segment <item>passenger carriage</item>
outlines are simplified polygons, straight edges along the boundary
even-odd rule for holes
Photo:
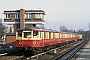
[[[52,49],[55,45],[55,47],[61,45],[59,44],[63,43],[76,40],[81,39],[82,39],[82,35],[73,33],[59,32],[54,31],[50,30],[40,29],[32,29],[27,28],[23,29],[18,29],[16,32],[16,48],[20,48],[26,50],[37,51],[41,52],[39,51],[43,52],[41,51],[46,50]]]

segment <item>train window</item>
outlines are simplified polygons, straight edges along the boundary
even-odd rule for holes
[[[40,38],[44,39],[44,32],[41,32],[40,30]]]
[[[46,39],[46,33],[44,31],[44,39]]]
[[[21,37],[22,37],[22,32],[18,32],[18,36]]]
[[[39,38],[42,38],[43,40],[43,34],[40,30],[40,32],[38,32]]]
[[[49,32],[49,39],[51,39],[51,32]]]
[[[33,31],[33,36],[37,36],[38,34],[38,32],[37,31]]]
[[[63,32],[61,35],[61,38],[63,38]]]
[[[53,39],[53,32],[51,32],[51,39]]]
[[[49,32],[44,32],[44,37],[45,39],[49,39]]]
[[[53,38],[55,38],[55,33],[53,33]]]
[[[57,33],[57,38],[59,38],[59,33]]]
[[[61,37],[61,32],[59,35],[60,39]]]
[[[56,33],[54,31],[53,38],[56,38]]]
[[[31,38],[31,32],[24,32],[24,38]]]
[[[60,33],[58,33],[58,38],[60,38]]]

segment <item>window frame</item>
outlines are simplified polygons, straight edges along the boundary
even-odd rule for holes
[[[35,18],[38,19],[38,18],[42,18],[42,14],[38,13],[36,15],[35,13]]]
[[[6,13],[8,14],[5,14],[5,19],[10,19],[11,18],[11,14],[10,13]]]
[[[31,14],[30,13],[26,13],[25,16],[26,19],[30,19],[31,18]]]
[[[15,19],[20,19],[20,13],[15,13]]]

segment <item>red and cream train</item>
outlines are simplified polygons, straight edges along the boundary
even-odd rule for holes
[[[52,48],[61,44],[62,43],[69,42],[70,41],[74,41],[82,39],[82,35],[80,34],[72,33],[62,32],[58,32],[50,30],[40,29],[32,29],[26,28],[24,29],[18,29],[16,32],[16,48],[20,48],[26,51],[27,50],[34,52],[38,52],[37,51],[41,52],[46,49],[47,51],[48,48]]]

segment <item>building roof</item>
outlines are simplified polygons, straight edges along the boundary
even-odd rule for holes
[[[45,11],[41,10],[37,9],[39,10],[32,9],[28,10],[23,9],[26,11],[24,12],[44,12],[45,14]],[[6,10],[3,12],[18,12],[22,9],[18,10]]]
[[[6,33],[6,35],[12,35],[13,36],[17,34],[15,33]]]

